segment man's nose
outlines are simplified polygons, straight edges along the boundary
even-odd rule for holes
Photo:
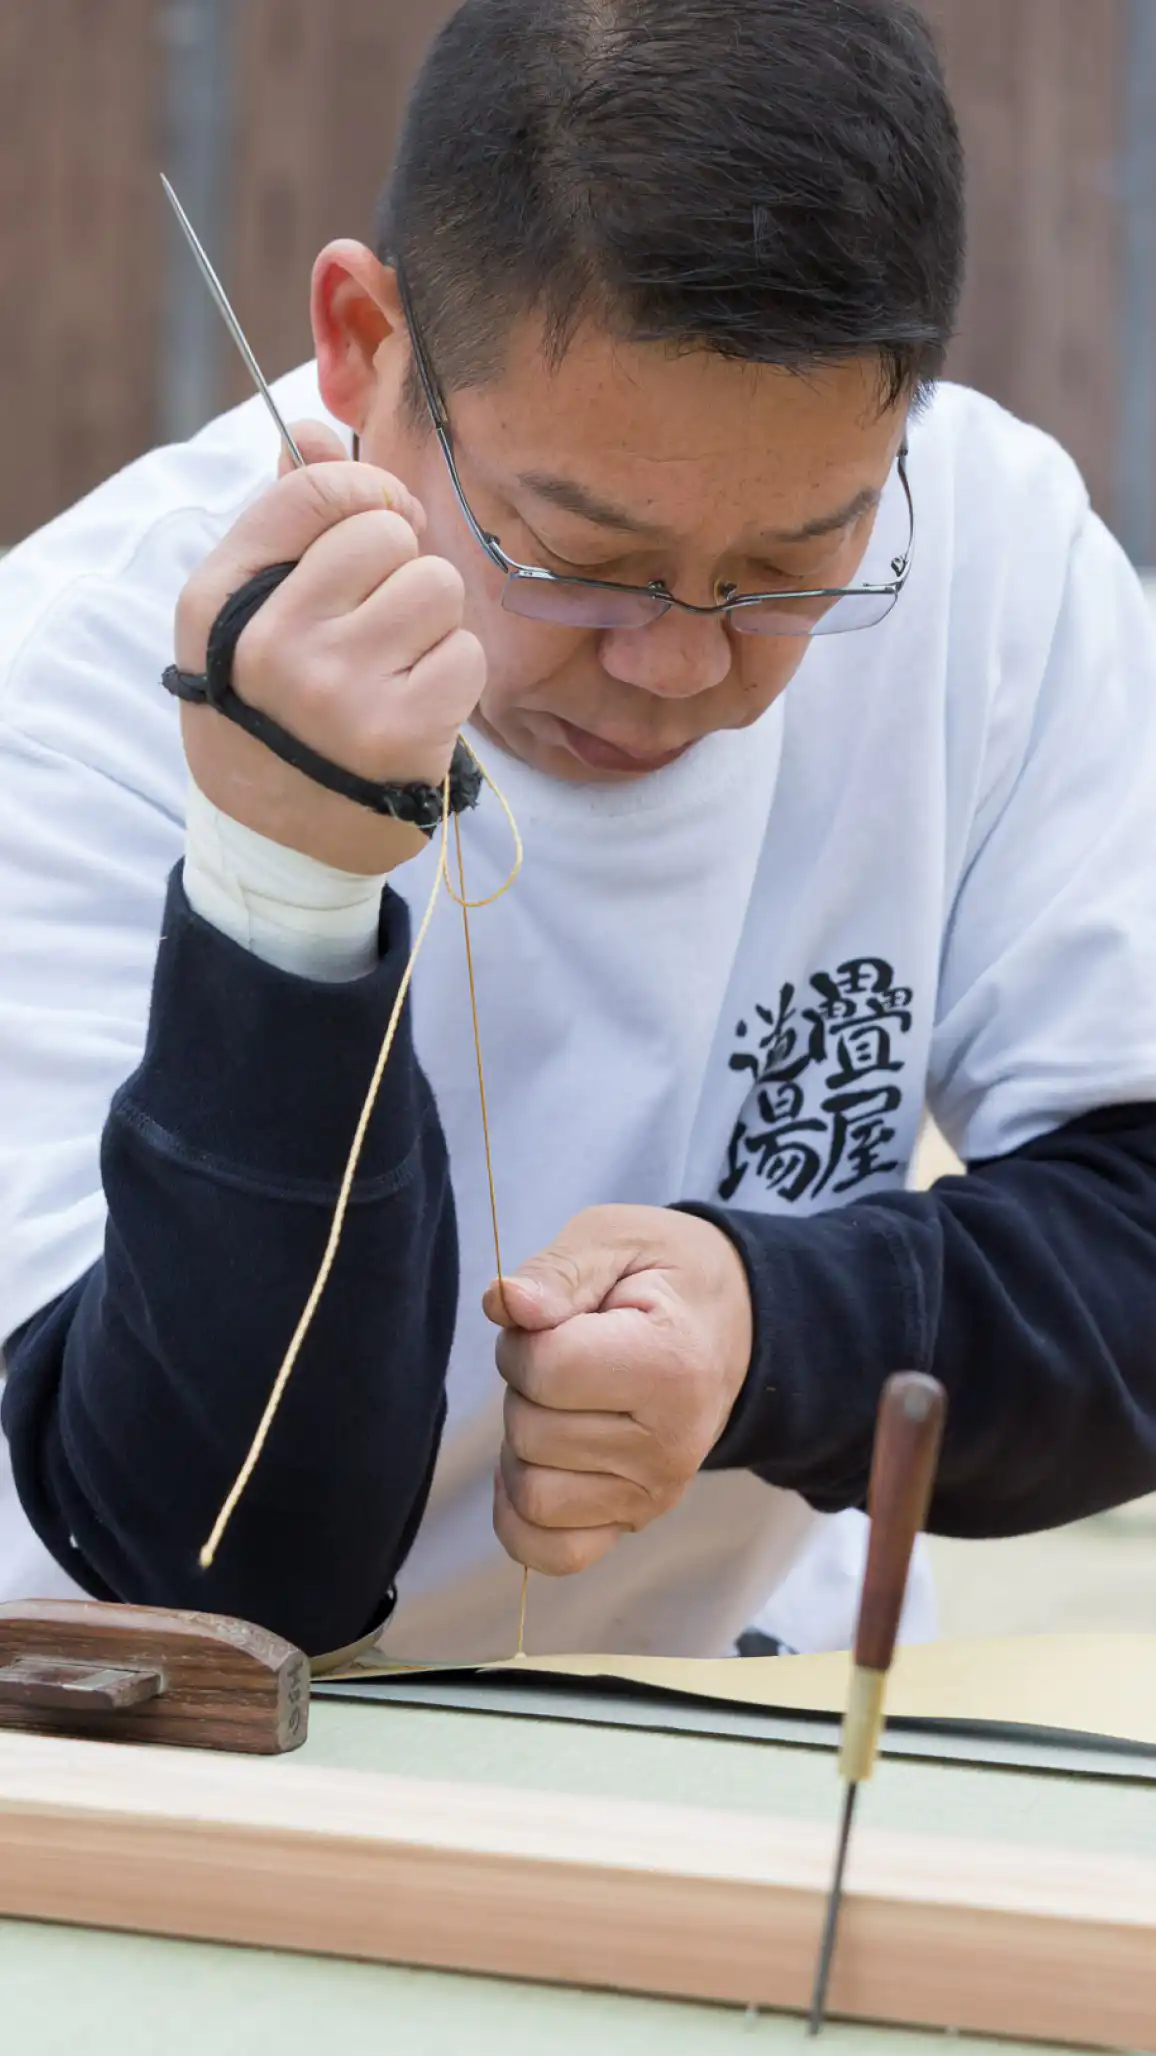
[[[699,618],[675,608],[644,628],[606,631],[601,642],[601,667],[613,678],[661,697],[675,699],[690,698],[723,684],[732,669],[733,651],[723,618]]]

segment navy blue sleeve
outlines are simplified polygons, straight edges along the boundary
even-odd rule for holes
[[[1156,1106],[1106,1109],[1045,1135],[1012,1155],[972,1166],[968,1176],[944,1179],[926,1193],[892,1193],[804,1220],[688,1205],[728,1233],[745,1260],[755,1312],[756,1340],[748,1378],[709,1468],[749,1468],[776,1485],[796,1489],[823,1512],[864,1504],[875,1415],[882,1383],[896,1369],[927,1369],[945,1382],[951,1406],[930,1525],[938,1532],[968,1537],[1003,1537],[1073,1521],[1156,1489]]]
[[[336,1264],[257,1468],[210,1570],[197,1559],[253,1434],[321,1260],[352,1135],[409,952],[408,913],[396,895],[383,896],[380,964],[367,977],[335,986],[283,974],[236,945],[190,911],[177,873],[170,884],[144,1060],[115,1098],[102,1141],[102,1173],[109,1214],[103,1260],[10,1342],[3,1418],[22,1504],[50,1553],[95,1597],[233,1613],[280,1632],[313,1654],[345,1646],[389,1617],[395,1579],[421,1519],[444,1418],[444,1382],[457,1305],[457,1242],[447,1161],[439,1120],[403,1017],[366,1142]]]

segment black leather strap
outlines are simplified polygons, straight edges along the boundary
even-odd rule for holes
[[[415,826],[428,836],[434,833],[443,816],[442,787],[418,783],[386,784],[367,779],[331,762],[294,736],[271,717],[242,700],[232,684],[233,660],[240,635],[264,602],[297,567],[292,562],[265,567],[226,600],[209,633],[205,674],[191,674],[169,665],[162,675],[162,685],[179,699],[209,705],[268,747],[273,753],[318,784],[374,812]],[[450,768],[450,812],[457,814],[477,804],[482,782],[480,770],[464,742],[458,740]]]

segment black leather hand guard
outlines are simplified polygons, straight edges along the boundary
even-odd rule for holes
[[[440,824],[443,812],[442,787],[418,783],[382,784],[337,766],[289,733],[278,722],[241,699],[232,684],[233,661],[238,638],[260,607],[296,567],[294,563],[283,563],[261,570],[226,601],[215,620],[208,639],[205,673],[191,674],[169,665],[161,676],[163,686],[181,700],[209,705],[255,737],[276,755],[320,785],[376,813],[413,825],[430,837]],[[482,785],[481,771],[463,741],[457,741],[450,769],[450,812],[456,814],[476,805]]]

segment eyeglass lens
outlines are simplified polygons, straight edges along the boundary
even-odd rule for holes
[[[542,580],[512,572],[507,576],[502,595],[503,609],[517,616],[563,627],[609,630],[633,630],[652,624],[670,609],[660,594],[596,586],[566,579]],[[879,624],[895,606],[896,593],[854,593],[830,601],[824,598],[795,598],[760,600],[734,608],[726,618],[737,633],[753,636],[803,637],[861,630]]]

